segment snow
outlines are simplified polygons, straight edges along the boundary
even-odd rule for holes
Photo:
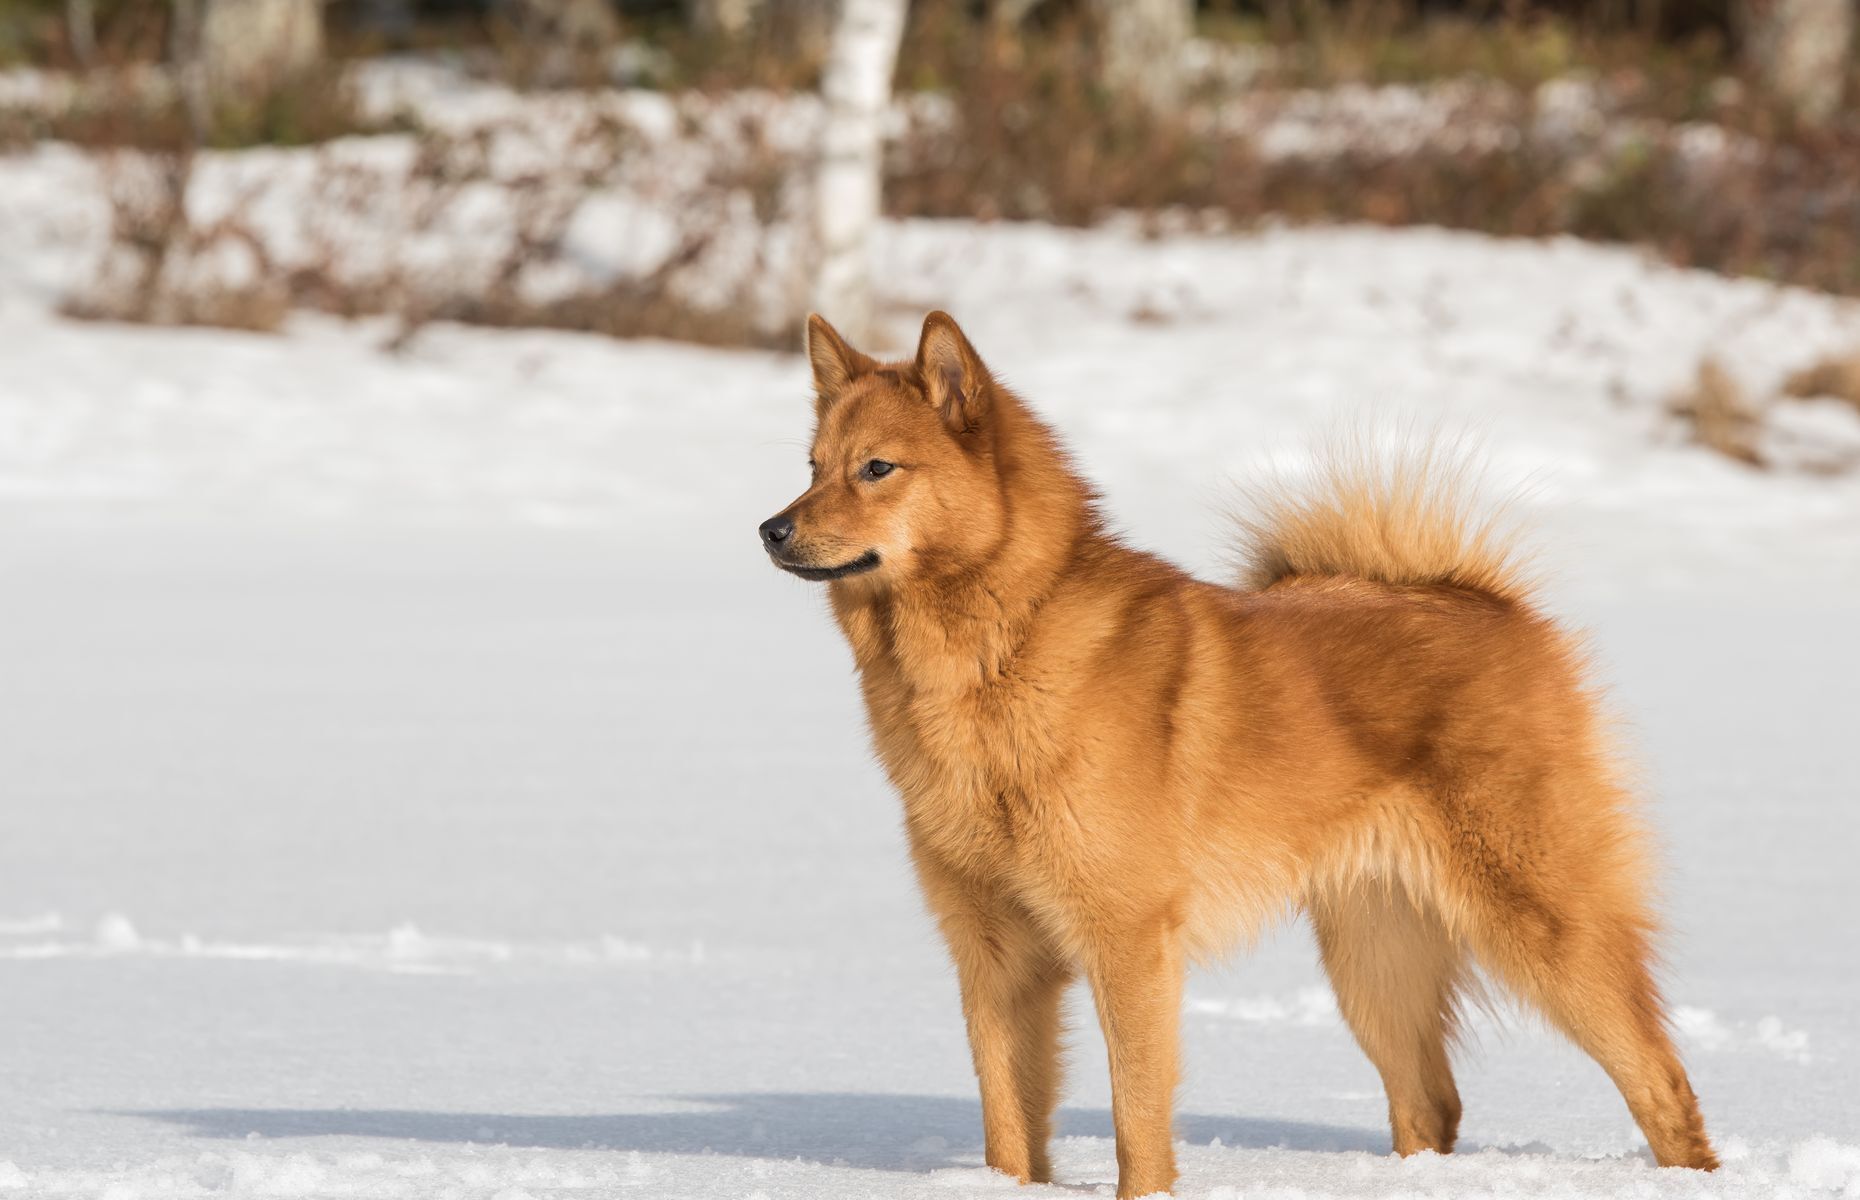
[[[1116,1176],[1101,1048],[1080,995],[1055,1186],[1021,1191],[986,1171],[954,982],[910,880],[894,803],[868,753],[849,664],[816,590],[768,569],[751,528],[803,487],[808,388],[798,356],[435,325],[392,354],[385,327],[298,316],[280,336],[80,324],[52,315],[93,234],[56,183],[70,161],[53,149],[0,161],[0,206],[14,235],[0,254],[0,728],[0,1039],[0,1192],[37,1197],[902,1197],[1109,1194]],[[892,349],[907,347],[925,307],[954,310],[994,365],[1058,423],[1132,537],[1215,573],[1230,481],[1299,463],[1301,438],[1351,416],[1476,428],[1541,533],[1552,603],[1591,629],[1668,848],[1669,986],[1682,1045],[1727,1166],[1712,1178],[1656,1169],[1617,1095],[1592,1063],[1516,1013],[1479,1014],[1462,1060],[1463,1154],[1391,1158],[1380,1084],[1338,1020],[1301,929],[1189,982],[1180,1189],[1185,1196],[1860,1196],[1860,975],[1851,948],[1860,824],[1850,734],[1860,710],[1860,483],[1853,475],[1754,471],[1685,442],[1663,402],[1713,352],[1753,391],[1860,339],[1860,308],[1821,296],[1666,268],[1619,249],[1372,229],[1275,230],[1244,238],[905,222],[881,234],[882,315]]]
[[[1266,996],[1234,997],[1227,998],[1187,996],[1184,1003],[1185,1012],[1198,1015],[1207,1015],[1260,1024],[1289,1023],[1310,1026],[1336,1023],[1339,1018],[1334,996],[1326,986],[1315,986],[1300,989],[1288,997]]]

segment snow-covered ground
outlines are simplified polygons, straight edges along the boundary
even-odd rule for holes
[[[767,568],[751,528],[804,486],[806,375],[798,357],[437,326],[390,355],[381,328],[300,317],[282,337],[76,324],[50,314],[78,251],[40,199],[7,194],[15,235],[0,266],[0,902],[0,1191],[30,1196],[909,1197],[1015,1194],[986,1171],[954,983],[909,879],[894,802],[867,753],[849,664],[814,589]],[[1859,789],[1851,736],[1860,711],[1860,481],[1756,472],[1682,443],[1657,414],[1707,351],[1759,388],[1820,352],[1860,344],[1860,307],[1651,265],[1626,252],[1413,232],[1321,230],[1215,240],[916,223],[887,230],[880,273],[897,347],[926,306],[954,310],[996,367],[1061,425],[1132,537],[1215,572],[1227,484],[1297,457],[1301,437],[1344,416],[1475,428],[1501,479],[1527,482],[1556,606],[1590,626],[1635,740],[1669,858],[1670,987],[1695,1081],[1728,1165],[1713,1178],[1654,1169],[1618,1097],[1592,1063],[1526,1022],[1483,1017],[1462,1066],[1464,1154],[1392,1159],[1377,1080],[1331,1009],[1305,933],[1292,927],[1250,958],[1190,980],[1181,1190],[1186,1196],[1860,1195]],[[1108,1194],[1115,1176],[1102,1053],[1081,998],[1056,1185],[1025,1195]]]

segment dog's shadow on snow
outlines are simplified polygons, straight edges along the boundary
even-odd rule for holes
[[[916,1095],[829,1093],[739,1093],[663,1097],[667,1111],[600,1115],[535,1115],[356,1109],[262,1109],[226,1108],[143,1110],[116,1114],[177,1123],[196,1136],[244,1140],[256,1138],[364,1137],[533,1148],[582,1149],[682,1154],[710,1153],[809,1161],[892,1171],[925,1171],[978,1160],[982,1150],[980,1107],[976,1100]],[[1387,1154],[1391,1148],[1385,1132],[1320,1124],[1241,1117],[1183,1114],[1176,1118],[1177,1135],[1196,1145],[1217,1140],[1234,1147]],[[1059,1113],[1058,1135],[1110,1138],[1114,1130],[1107,1110],[1066,1108]]]

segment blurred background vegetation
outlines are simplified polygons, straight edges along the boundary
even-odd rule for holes
[[[1243,228],[1273,221],[1429,224],[1515,236],[1565,235],[1637,244],[1675,263],[1860,294],[1860,115],[1856,114],[1851,0],[1204,0],[917,0],[909,5],[883,147],[883,209],[889,215],[1091,223],[1130,215],[1161,228]],[[422,62],[524,96],[648,91],[679,99],[811,94],[820,84],[839,8],[826,0],[0,0],[0,148],[61,141],[94,149],[130,147],[179,155],[260,144],[307,146],[368,133],[431,135],[444,123],[444,103],[396,107],[363,102],[356,72],[387,62]],[[773,127],[724,174],[768,222],[777,221],[784,151]],[[452,304],[445,315],[606,328],[599,297],[539,314],[516,302]],[[117,218],[146,243],[187,231],[185,173],[170,170],[167,207]],[[293,285],[341,312],[372,307],[323,281]],[[654,305],[636,295],[627,311],[657,315],[608,330],[668,329]],[[703,340],[759,340],[742,319]],[[428,150],[430,163],[457,162],[457,144]],[[527,248],[550,244],[546,227]]]

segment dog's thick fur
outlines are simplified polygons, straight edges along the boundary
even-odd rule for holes
[[[832,609],[854,652],[878,754],[901,795],[919,881],[954,957],[981,1095],[987,1164],[1025,1181],[1050,1179],[1047,1143],[1059,1086],[1060,994],[1077,973],[1088,979],[1109,1050],[1121,1198],[1168,1190],[1175,1181],[1171,1120],[1184,963],[1241,943],[1290,905],[1308,913],[1343,1016],[1384,1080],[1396,1151],[1452,1150],[1461,1111],[1447,1052],[1473,965],[1538,1009],[1608,1071],[1662,1165],[1717,1166],[1652,975],[1647,854],[1572,639],[1536,609],[1502,539],[1473,521],[1438,461],[1338,469],[1315,496],[1273,501],[1249,527],[1248,572],[1240,589],[1203,582],[1110,536],[1052,432],[991,374],[951,317],[930,314],[914,361],[882,365],[851,348],[818,316],[808,323],[817,394],[813,484],[763,531],[778,565],[829,583]]]

